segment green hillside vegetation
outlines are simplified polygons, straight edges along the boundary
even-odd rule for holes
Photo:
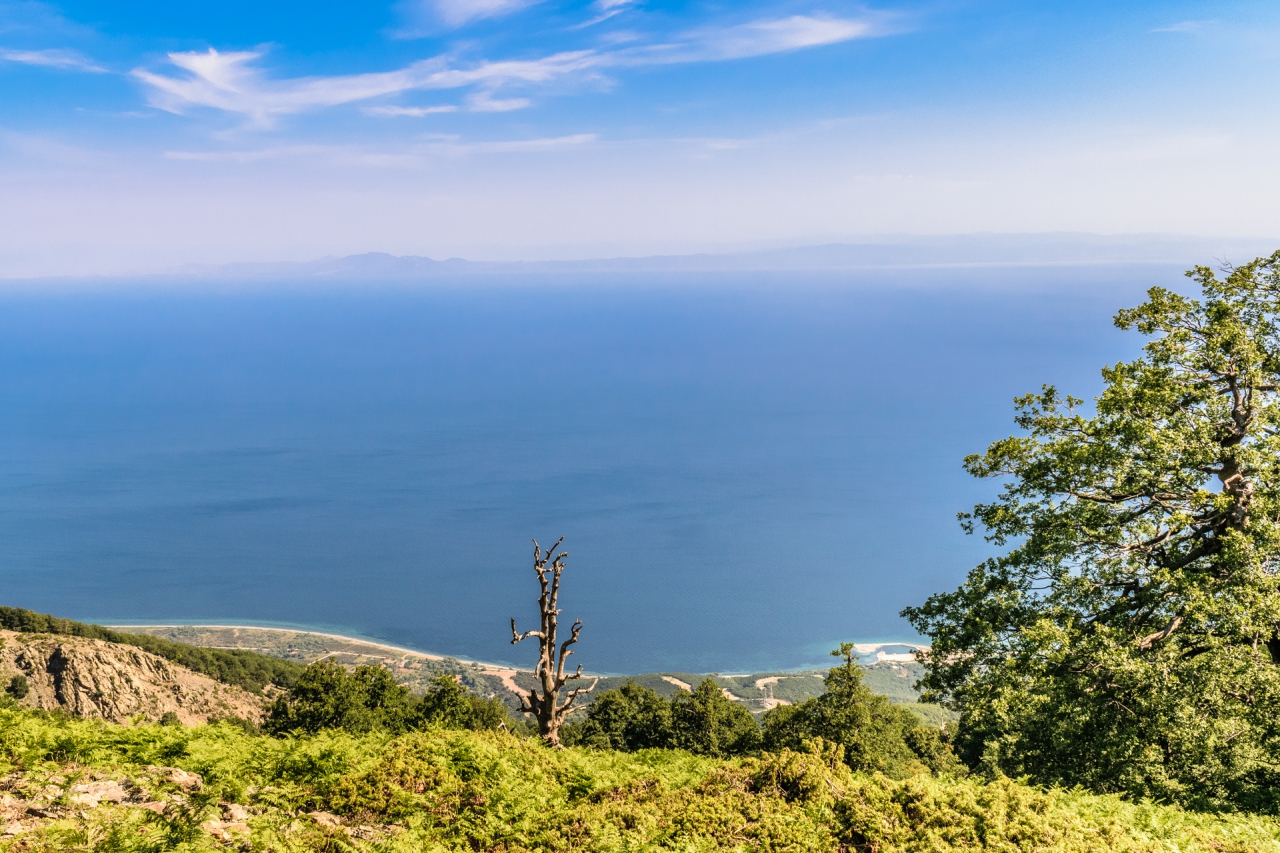
[[[301,851],[599,851],[921,851],[1163,851],[1185,853],[1280,851],[1280,825],[1267,817],[1206,814],[1078,792],[1043,791],[1000,778],[990,781],[919,774],[901,780],[850,771],[831,744],[725,760],[654,748],[634,753],[578,748],[548,750],[538,740],[501,732],[474,732],[434,727],[399,735],[376,729],[362,734],[339,730],[272,738],[226,723],[197,727],[105,724],[0,706],[0,773],[5,796],[0,810],[22,825],[19,834],[0,836],[0,851],[58,850],[103,853],[199,853],[218,850]],[[112,788],[121,793],[92,806],[76,791]]]
[[[212,649],[193,646],[143,634],[133,634],[38,613],[22,608],[0,606],[0,628],[18,632],[76,636],[133,646],[225,683],[258,693],[269,683],[283,688],[290,686],[304,669],[300,664],[244,650]]]
[[[970,474],[1000,480],[999,494],[960,517],[966,530],[984,535],[1001,552],[974,568],[962,585],[903,612],[919,632],[932,638],[924,684],[930,697],[960,714],[953,745],[968,766],[981,772],[1183,804],[1192,808],[1280,813],[1280,406],[1280,257],[1279,253],[1238,266],[1198,267],[1187,273],[1201,291],[1194,299],[1161,287],[1151,288],[1146,303],[1117,313],[1115,325],[1148,336],[1141,357],[1102,368],[1103,389],[1091,406],[1050,386],[1016,399],[1017,433],[964,460]]]

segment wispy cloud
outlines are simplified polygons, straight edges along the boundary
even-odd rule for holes
[[[482,61],[469,67],[453,67],[445,57],[423,60],[397,70],[364,74],[272,80],[254,63],[263,57],[262,51],[170,53],[169,60],[187,75],[171,76],[139,68],[131,73],[151,88],[151,105],[178,114],[194,107],[206,107],[243,115],[260,125],[270,125],[276,117],[398,94],[412,90],[477,88],[467,101],[471,111],[496,112],[520,109],[531,105],[528,97],[497,98],[494,91],[511,84],[545,84],[574,75],[599,75],[604,69],[648,65],[734,60],[832,44],[879,34],[874,24],[863,20],[798,15],[782,19],[757,21],[724,28],[703,28],[660,44],[563,52],[531,60]],[[372,115],[425,115],[434,108],[374,107]]]
[[[798,15],[778,20],[753,22],[721,30],[711,30],[696,34],[692,40],[703,52],[697,56],[701,59],[732,59],[752,57],[838,43],[872,35],[872,25],[866,21]]]
[[[454,105],[436,105],[438,106],[424,107],[378,106],[365,108],[361,111],[366,115],[384,117],[423,117],[434,114],[457,112],[458,107]]]
[[[632,7],[638,5],[638,0],[597,0],[595,6],[600,10],[598,15],[576,26],[571,29],[581,29],[593,26],[608,20]]]
[[[4,61],[30,65],[95,73],[105,73],[106,69],[97,65],[87,58],[75,51],[62,49],[32,50],[20,50],[0,48],[0,61]]]
[[[476,20],[507,15],[542,1],[540,0],[435,0],[429,4],[435,14],[446,26],[459,27]]]
[[[469,109],[474,112],[506,112],[527,108],[531,103],[529,99],[522,98],[504,99],[494,99],[491,92],[479,92],[469,98]]]
[[[584,134],[511,140],[465,141],[454,135],[432,134],[424,137],[422,142],[393,150],[374,150],[356,146],[302,145],[271,146],[258,149],[222,151],[167,151],[163,157],[175,161],[252,163],[266,161],[301,161],[305,160],[375,167],[412,168],[421,166],[433,158],[483,154],[532,153],[575,149],[595,143],[598,139],[597,134]]]
[[[1151,32],[1168,32],[1189,33],[1198,32],[1215,23],[1217,20],[1189,20],[1162,27],[1152,29]]]
[[[189,74],[185,77],[171,77],[136,68],[132,75],[152,87],[150,102],[158,108],[177,113],[198,105],[244,115],[261,124],[270,124],[274,117],[362,101],[412,90],[462,88],[479,84],[495,87],[509,82],[541,83],[593,65],[593,54],[588,51],[557,54],[535,60],[483,62],[469,68],[449,68],[441,58],[425,60],[395,71],[343,76],[298,78],[274,81],[250,63],[264,55],[259,52],[219,52],[211,48],[207,53],[172,53],[168,59]]]

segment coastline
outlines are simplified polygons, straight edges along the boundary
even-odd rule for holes
[[[197,628],[223,630],[249,630],[299,634],[326,638],[375,648],[428,660],[455,660],[494,674],[513,674],[519,672],[533,672],[532,668],[423,651],[355,636],[311,629],[249,624],[175,623],[135,623],[131,624],[104,624],[103,627],[115,630]],[[914,650],[927,650],[929,645],[900,641],[853,643],[864,664],[881,662],[906,663],[914,661]],[[893,653],[881,651],[887,647],[909,647],[913,653]],[[780,672],[809,672],[823,667],[799,667],[801,668],[776,670]],[[628,674],[612,673],[593,673],[584,671],[584,675],[595,677],[612,677]],[[732,677],[738,674],[734,672],[720,672],[714,674]],[[749,670],[741,674],[752,674]]]
[[[521,671],[522,668],[500,663],[482,661],[454,656],[427,652],[353,636],[315,630],[246,624],[178,623],[134,623],[132,624],[105,624],[101,626],[114,630],[126,631],[132,629],[189,628],[271,631],[323,637],[376,648],[430,660],[440,660],[451,659],[461,663],[474,665],[485,670],[504,671]]]

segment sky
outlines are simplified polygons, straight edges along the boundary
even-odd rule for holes
[[[914,0],[867,5],[836,0],[747,0],[733,3],[642,0],[482,0],[133,2],[0,0],[0,277],[145,272],[191,263],[298,260],[371,251],[491,260],[596,257],[795,246],[884,234],[1076,232],[1268,236],[1280,234],[1280,109],[1280,4],[1259,2],[1065,2]]]

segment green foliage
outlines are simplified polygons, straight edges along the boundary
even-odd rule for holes
[[[484,698],[468,691],[454,675],[439,673],[430,678],[428,690],[419,703],[412,718],[412,724],[416,726],[428,725],[475,730],[493,730],[517,727],[523,725],[511,718],[504,703],[498,697]]]
[[[180,726],[181,722],[179,717],[175,711],[165,711],[159,719],[158,724],[162,726]]]
[[[278,698],[271,706],[263,728],[269,733],[279,735],[291,732],[318,732],[325,729],[339,729],[358,734],[366,733],[377,729],[398,733],[406,731],[412,722],[413,711],[408,690],[396,682],[389,672],[380,666],[362,665],[349,672],[343,667],[326,659],[308,665],[286,694]]]
[[[23,817],[25,833],[0,839],[0,851],[50,850],[107,853],[208,853],[219,850],[471,853],[476,850],[558,853],[570,851],[872,851],[894,853],[937,851],[1025,851],[1147,853],[1280,853],[1280,823],[1273,818],[1211,815],[1075,792],[1046,792],[1003,779],[988,783],[923,775],[900,781],[850,772],[837,745],[814,740],[802,750],[724,761],[673,751],[548,750],[537,741],[501,733],[430,729],[394,737],[382,731],[359,735],[333,730],[298,737],[256,738],[229,724],[180,728],[151,725],[119,726],[0,708],[0,768],[7,794],[41,806],[51,817]],[[141,801],[168,803],[161,815],[128,803],[67,810],[57,805],[77,779],[117,779]],[[203,828],[231,802],[248,808],[248,833],[221,840]],[[202,785],[184,788],[172,781],[172,767],[202,776]],[[317,811],[338,815],[335,821],[310,816]]]
[[[292,732],[317,732],[327,729],[339,729],[358,734],[379,730],[396,734],[428,726],[477,730],[522,729],[523,723],[511,719],[504,704],[497,698],[484,699],[469,692],[452,675],[438,674],[431,679],[428,693],[418,700],[382,666],[362,665],[351,671],[327,659],[308,665],[289,691],[272,704],[263,727],[269,734],[282,735]]]
[[[745,754],[760,748],[760,730],[753,716],[741,705],[727,698],[713,679],[706,678],[690,692],[677,693],[670,701],[673,738],[673,745],[697,754],[719,757]]]
[[[29,693],[29,684],[27,678],[22,674],[17,674],[12,676],[4,691],[7,695],[17,700],[25,698]]]
[[[202,648],[142,634],[133,634],[38,613],[22,608],[0,606],[0,628],[25,633],[39,633],[76,636],[133,646],[220,681],[257,693],[268,683],[287,688],[302,671],[300,664],[244,650]]]
[[[842,659],[842,664],[831,669],[825,679],[826,692],[799,705],[779,706],[764,716],[763,741],[765,748],[773,751],[802,749],[816,738],[839,746],[845,763],[854,770],[881,772],[893,778],[901,778],[927,770],[941,773],[958,771],[959,766],[939,730],[925,725],[905,707],[871,691],[863,682],[863,669],[856,662],[852,644],[845,643],[831,654]]]
[[[706,678],[692,691],[677,691],[668,700],[652,689],[630,681],[615,689],[604,692],[589,706],[584,721],[566,724],[563,734],[565,742],[594,748],[633,751],[651,748],[680,748],[696,754],[720,757],[746,754],[758,750],[760,743],[759,728],[752,714],[741,705],[727,698],[719,685],[712,678]]]
[[[628,681],[618,688],[602,692],[588,707],[585,720],[566,724],[562,735],[566,742],[598,749],[613,749],[631,752],[650,748],[671,747],[675,739],[673,725],[671,703],[657,692],[634,681]]]
[[[970,767],[1051,783],[1207,807],[1280,811],[1280,604],[1277,556],[1280,552],[1280,268],[1279,253],[1230,270],[1223,281],[1204,266],[1187,273],[1202,289],[1199,301],[1153,287],[1145,304],[1117,314],[1116,325],[1151,336],[1142,358],[1103,369],[1104,386],[1091,414],[1052,387],[1017,400],[1019,435],[1004,439],[964,462],[974,476],[1005,478],[1002,494],[961,517],[966,530],[984,529],[988,540],[1009,550],[975,568],[961,587],[903,612],[932,641],[924,687],[960,713],[956,749]]]

